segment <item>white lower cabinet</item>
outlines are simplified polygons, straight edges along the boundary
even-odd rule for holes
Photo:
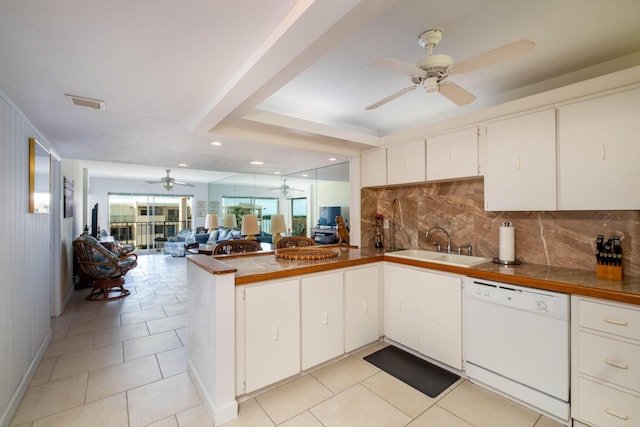
[[[423,354],[457,369],[462,370],[462,282],[460,277],[438,274],[427,272],[421,272],[421,297],[422,307],[420,311],[420,319],[419,328],[420,332],[419,351]]]
[[[430,272],[423,269],[390,264],[385,264],[384,298],[384,315],[385,335],[392,340],[457,369],[462,369],[462,277]]]
[[[340,271],[301,278],[301,322],[302,360],[301,364],[303,371],[344,353],[343,272]]]
[[[418,296],[420,291],[420,279],[421,271],[417,269],[386,263],[384,273],[384,332],[386,337],[412,349],[418,350],[420,336],[418,328],[420,317],[420,300]]]
[[[349,269],[344,272],[344,352],[350,352],[377,340],[381,337],[380,318],[381,314],[380,307],[380,266],[376,264],[359,268]]]
[[[244,290],[244,371],[245,392],[249,393],[300,372],[300,308],[299,279],[279,281],[253,286],[247,286]]]
[[[339,269],[323,273],[303,275],[286,280],[279,280],[236,287],[236,395],[250,393],[297,374],[302,370],[308,369],[377,340],[381,337],[379,298],[380,286],[379,263],[370,266]]]
[[[590,426],[603,427],[633,426],[640,425],[640,347],[640,308],[636,306],[578,296],[572,296],[572,417]]]

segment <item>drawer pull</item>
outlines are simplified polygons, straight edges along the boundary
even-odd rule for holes
[[[366,313],[368,309],[367,307],[367,303],[363,301],[362,303],[361,310],[364,313]]]
[[[610,410],[611,409],[605,408],[605,412],[610,415],[625,421],[629,419],[629,416],[627,415],[622,415]]]
[[[605,363],[611,366],[622,369],[628,369],[629,365],[627,364],[623,364],[611,361],[607,358],[604,359]]]
[[[621,326],[628,326],[628,322],[626,321],[620,321],[613,319],[612,319],[605,317],[604,320],[605,322],[616,325]]]

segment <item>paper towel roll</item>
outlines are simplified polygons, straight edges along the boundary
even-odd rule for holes
[[[500,227],[499,234],[499,261],[514,262],[515,260],[515,227],[511,227],[511,223],[505,223]]]

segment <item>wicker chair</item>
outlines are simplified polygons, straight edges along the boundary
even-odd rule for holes
[[[125,282],[124,276],[128,271],[137,266],[137,254],[131,253],[120,257],[113,252],[104,247],[96,238],[88,234],[83,234],[73,241],[74,252],[77,258],[79,266],[83,273],[93,281],[91,293],[86,298],[91,301],[102,301],[115,299],[125,297],[131,293],[123,287]],[[114,296],[109,296],[110,292],[119,292]]]
[[[255,240],[240,239],[238,240],[230,240],[222,242],[216,245],[213,251],[213,255],[229,254],[233,254],[249,252],[254,252],[262,250],[262,248],[259,242]]]
[[[114,246],[112,252],[118,256],[120,258],[126,257],[130,254],[135,250],[135,246],[127,244],[123,244],[120,242],[116,240],[114,240]]]
[[[199,249],[200,244],[196,242],[191,243],[185,244],[184,249],[185,247],[185,254],[197,254],[199,253],[198,249]]]
[[[279,240],[276,244],[276,249],[282,248],[295,247],[299,247],[316,246],[316,242],[312,239],[304,236],[287,236],[289,237],[284,237]]]

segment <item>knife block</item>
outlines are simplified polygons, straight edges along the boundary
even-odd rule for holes
[[[597,264],[597,278],[603,279],[614,280],[622,280],[622,266],[615,266],[611,265]]]

